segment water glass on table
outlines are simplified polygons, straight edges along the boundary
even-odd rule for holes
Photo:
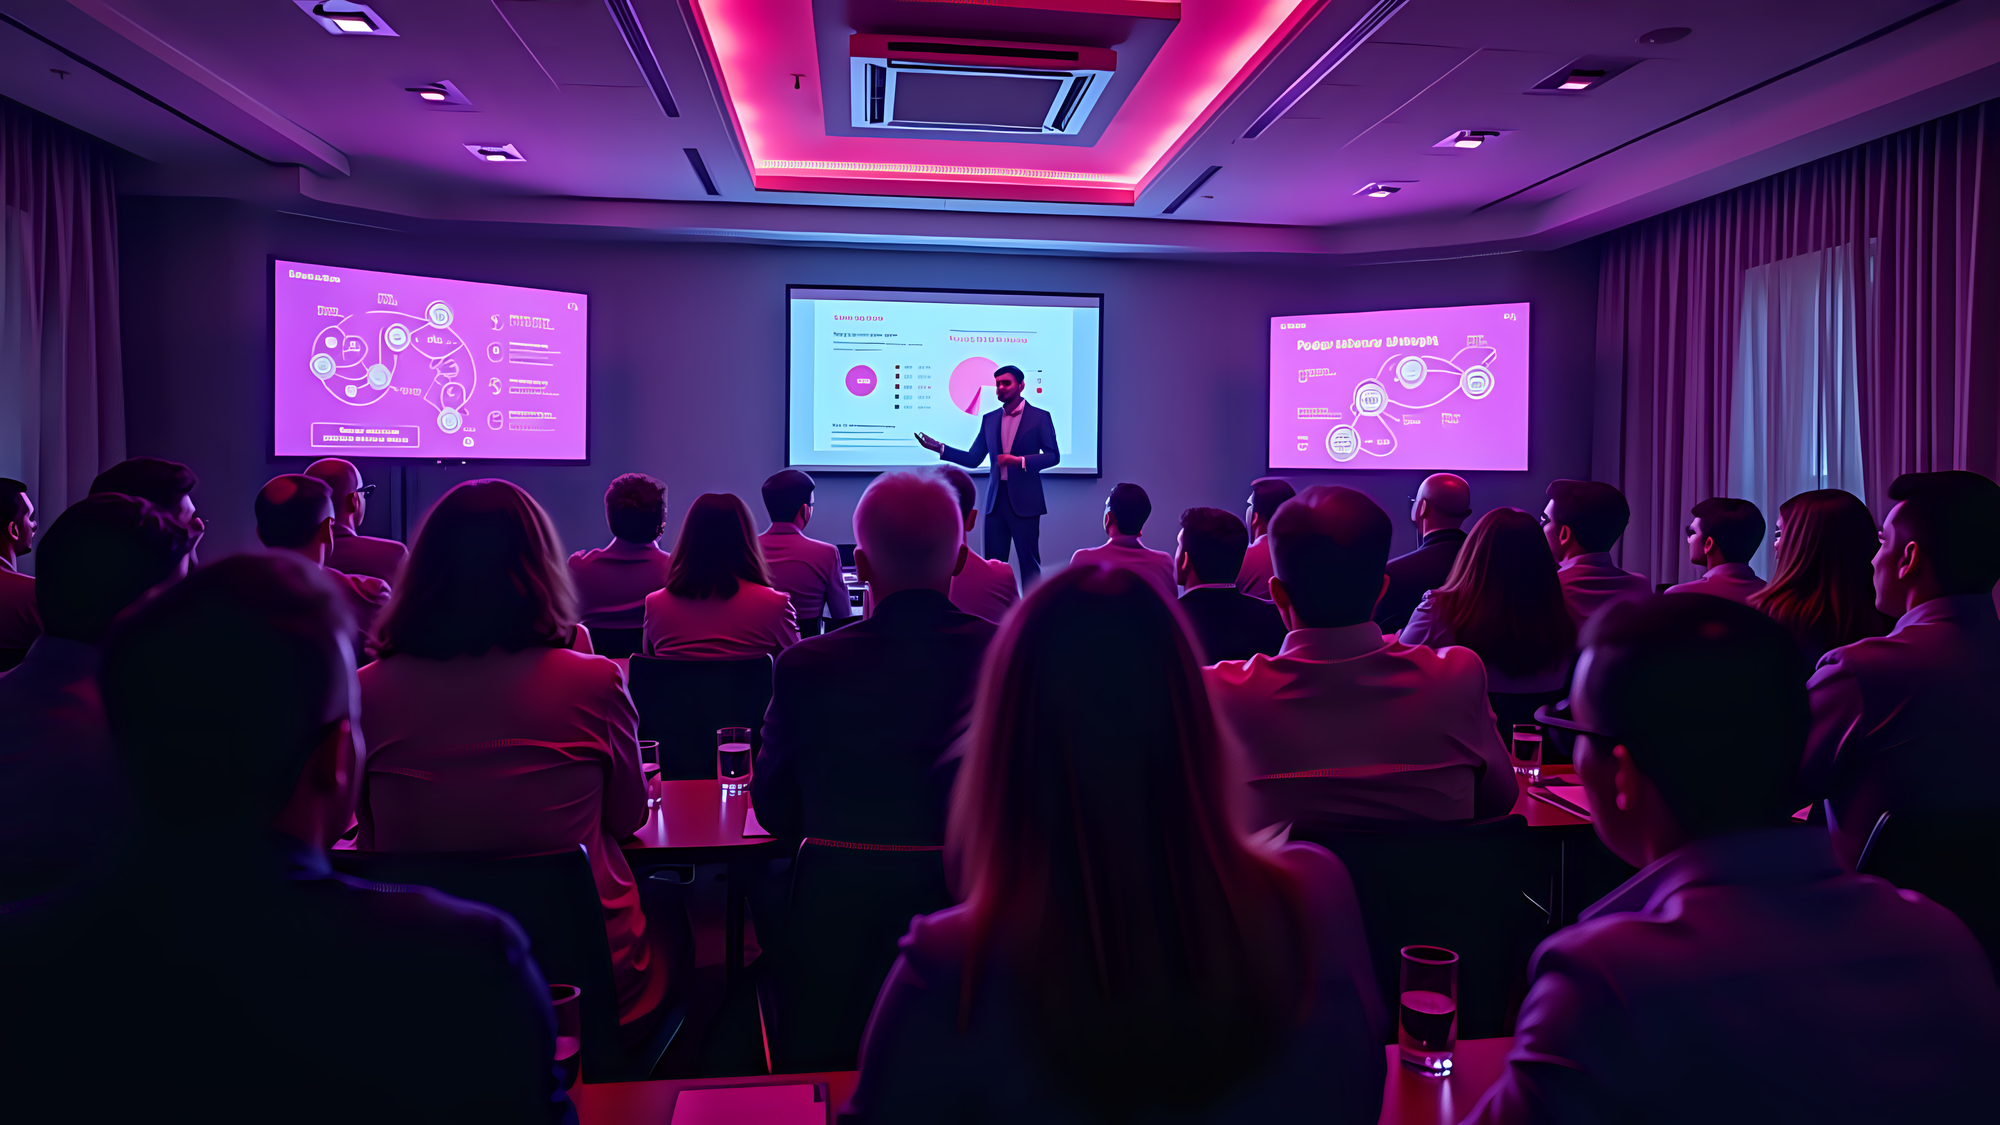
[[[1456,994],[1458,958],[1454,952],[1440,947],[1412,945],[1401,949],[1401,986],[1399,990],[1399,1052],[1403,1066],[1427,1075],[1442,1076],[1451,1074],[1456,1035]]]
[[[658,807],[661,799],[659,778],[660,768],[659,750],[660,742],[653,740],[640,740],[638,744],[641,762],[642,776],[646,790],[647,808],[653,809]]]
[[[555,1014],[557,1036],[554,1062],[565,1070],[565,1088],[573,1086],[577,1078],[581,1043],[580,1028],[581,1023],[580,988],[574,985],[551,983],[549,987],[552,1006]]]
[[[1544,736],[1541,726],[1533,724],[1516,724],[1512,728],[1509,750],[1515,772],[1528,784],[1536,784],[1540,781]]]
[[[725,794],[741,793],[749,789],[752,778],[751,730],[746,727],[724,727],[717,730],[717,776]]]

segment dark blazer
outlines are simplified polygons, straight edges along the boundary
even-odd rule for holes
[[[981,662],[998,626],[957,609],[944,594],[923,590],[904,590],[877,603],[867,620],[786,648],[776,659],[773,690],[753,779],[753,799],[760,823],[784,840],[812,837],[856,843],[942,845],[946,813],[958,761],[946,753],[968,727]]]
[[[1182,610],[1194,628],[1200,642],[1205,663],[1246,660],[1258,653],[1275,656],[1283,645],[1287,631],[1274,604],[1241,593],[1234,586],[1191,588],[1178,599]]]
[[[1386,632],[1401,631],[1426,592],[1444,586],[1461,547],[1467,538],[1467,533],[1458,529],[1439,529],[1424,536],[1418,549],[1388,561],[1386,568],[1390,583],[1372,618]]]
[[[1039,516],[1047,512],[1039,473],[1061,462],[1053,419],[1046,410],[1026,404],[1011,450],[1002,450],[1000,423],[1003,409],[997,408],[983,415],[979,436],[968,450],[961,451],[945,445],[941,452],[942,457],[968,468],[978,468],[992,454],[1009,452],[1026,458],[1026,471],[1014,470],[1009,475],[1008,484],[1013,514],[1025,517]],[[996,470],[988,475],[983,513],[994,512],[1000,473]]]

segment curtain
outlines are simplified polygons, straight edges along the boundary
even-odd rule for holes
[[[124,405],[118,311],[116,200],[112,176],[114,149],[7,99],[0,99],[0,475],[25,480],[46,524],[60,510],[85,495],[97,471],[124,457]]]
[[[2000,228],[2000,103],[1985,103],[1604,235],[1600,272],[1599,385],[1623,395],[1615,480],[1631,502],[1634,518],[1622,547],[1622,564],[1662,582],[1692,578],[1682,533],[1692,504],[1757,478],[1768,492],[1767,520],[1797,482],[1860,479],[1859,493],[1879,512],[1889,482],[1902,472],[1962,468],[2000,476],[2000,398],[1995,385],[2000,336],[1994,305]],[[1821,424],[1842,399],[1850,337],[1855,421]],[[1824,478],[1791,467],[1828,457]],[[1852,303],[1852,336],[1843,322]]]

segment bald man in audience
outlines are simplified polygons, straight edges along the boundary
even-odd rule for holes
[[[286,474],[272,479],[259,493],[255,505],[258,538],[269,549],[293,552],[322,567],[346,598],[355,629],[352,639],[353,651],[363,663],[374,657],[372,627],[376,614],[388,602],[392,587],[377,577],[345,574],[327,564],[335,540],[332,490],[322,479],[301,474]]]
[[[1295,488],[1283,478],[1266,477],[1253,480],[1244,518],[1251,540],[1236,580],[1237,588],[1244,593],[1268,602],[1272,600],[1269,588],[1269,581],[1273,573],[1268,537],[1269,521],[1279,506],[1297,494]]]
[[[1706,569],[1699,578],[1670,587],[1666,593],[1704,593],[1748,604],[1749,598],[1767,585],[1749,564],[1766,535],[1766,520],[1755,504],[1747,500],[1715,496],[1693,505],[1687,536],[1690,563]]]
[[[1505,1071],[1466,1125],[1623,1122],[1816,1123],[1991,1121],[1990,1065],[2000,1049],[2000,996],[1987,955],[1957,916],[1916,893],[1845,871],[1823,829],[1791,821],[1793,783],[1810,716],[1790,633],[1754,609],[1713,597],[1647,595],[1606,608],[1586,630],[1573,693],[1576,760],[1598,837],[1639,872],[1536,950]]]
[[[1478,655],[1459,645],[1436,650],[1385,636],[1371,618],[1388,581],[1385,571],[1392,531],[1388,516],[1366,495],[1344,487],[1312,486],[1277,508],[1269,528],[1275,570],[1270,592],[1289,632],[1277,656],[1219,663],[1205,670],[1212,701],[1239,739],[1251,781],[1252,829],[1297,821],[1330,826],[1431,821],[1459,821],[1506,814],[1517,799],[1517,784],[1487,702],[1487,673]]]
[[[332,492],[334,508],[334,544],[326,563],[333,570],[351,575],[366,575],[393,585],[408,553],[405,545],[394,540],[362,535],[357,531],[365,517],[368,500],[375,486],[364,485],[358,466],[340,458],[325,458],[306,467],[305,474],[326,482]]]
[[[1579,630],[1601,608],[1616,601],[1653,592],[1644,577],[1619,568],[1610,553],[1630,522],[1630,508],[1623,494],[1613,486],[1602,482],[1560,479],[1547,486],[1547,501],[1541,520],[1548,545],[1558,565],[1558,576],[1568,611]]]
[[[14,560],[29,554],[36,529],[35,508],[25,483],[11,478],[0,478],[0,531],[0,672],[18,662],[43,630],[36,603],[36,583],[33,577],[19,574]]]
[[[1373,617],[1384,632],[1398,632],[1405,626],[1426,592],[1443,586],[1467,536],[1461,527],[1472,511],[1470,484],[1461,477],[1446,472],[1428,476],[1420,485],[1411,507],[1410,520],[1416,525],[1420,539],[1418,549],[1390,560],[1386,568],[1390,583]]]

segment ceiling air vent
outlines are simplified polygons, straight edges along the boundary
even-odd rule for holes
[[[850,38],[852,125],[865,128],[943,130],[1019,134],[1078,134],[1116,71],[1116,52],[1110,49],[1067,45],[856,33]]]

